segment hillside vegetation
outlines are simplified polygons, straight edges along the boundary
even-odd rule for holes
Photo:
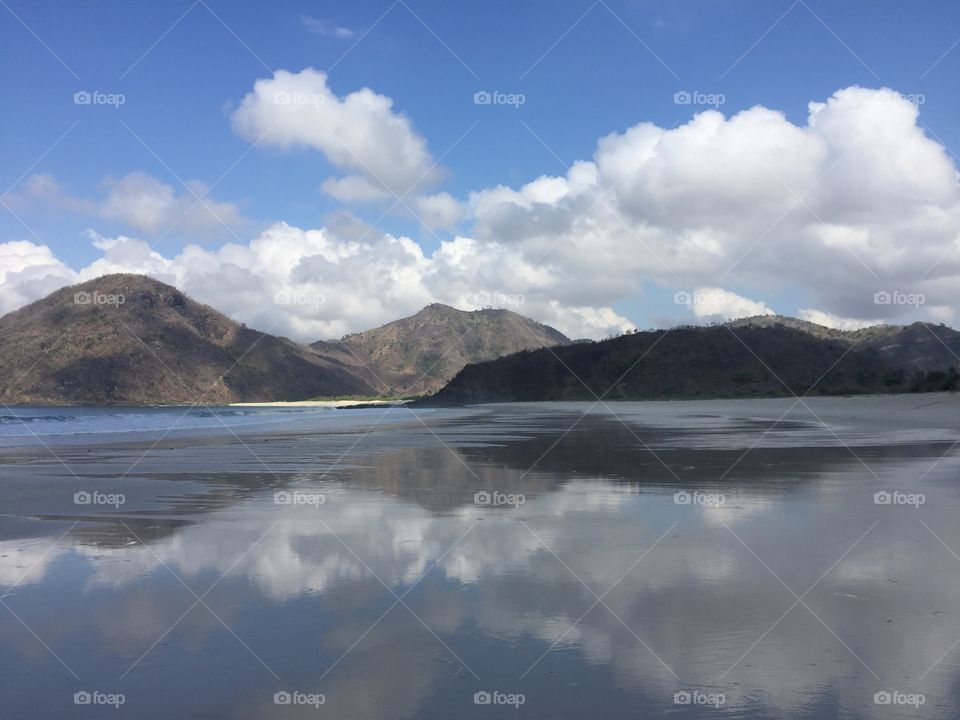
[[[820,394],[852,394],[956,389],[958,378],[955,368],[926,372],[899,367],[876,348],[856,349],[843,340],[817,337],[811,333],[779,323],[730,326],[692,327],[636,333],[596,343],[579,344],[512,355],[497,360],[467,366],[446,387],[423,403],[441,405],[510,401],[593,400],[600,396],[607,400],[731,397],[766,397],[814,392]]]

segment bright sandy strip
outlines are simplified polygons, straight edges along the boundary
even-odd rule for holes
[[[249,402],[233,403],[229,406],[246,407],[326,407],[334,408],[351,406],[370,405],[381,405],[388,404],[393,405],[406,403],[406,400],[308,400],[304,401]]]

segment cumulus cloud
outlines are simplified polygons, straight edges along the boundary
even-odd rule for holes
[[[494,304],[514,309],[577,337],[602,337],[636,325],[615,311],[651,289],[700,288],[688,304],[691,318],[722,319],[775,312],[760,296],[805,297],[802,317],[847,329],[878,321],[951,320],[957,311],[956,289],[960,274],[960,187],[956,168],[943,147],[921,131],[916,108],[891,89],[844,88],[825,101],[810,104],[806,123],[796,124],[777,111],[758,106],[729,117],[711,109],[670,130],[646,122],[600,139],[591,158],[575,162],[563,176],[541,176],[515,188],[503,185],[474,190],[462,203],[448,193],[423,189],[441,178],[425,143],[387,98],[366,88],[342,97],[331,92],[324,73],[309,69],[259,80],[231,117],[240,136],[275,146],[319,149],[343,173],[324,182],[325,191],[348,202],[383,199],[411,190],[411,203],[427,229],[458,232],[429,253],[414,240],[385,233],[344,212],[335,213],[321,229],[303,229],[279,222],[251,240],[232,241],[213,251],[190,245],[174,256],[157,254],[136,236],[97,240],[104,256],[79,273],[84,277],[107,268],[156,274],[245,322],[302,339],[334,336],[385,322],[435,301],[470,309]],[[107,186],[95,212],[122,220],[146,237],[183,205],[171,189],[136,172]],[[18,197],[48,202],[64,194],[52,177],[36,176]],[[59,260],[39,254],[41,276],[69,278]],[[923,304],[875,303],[877,292],[922,296]],[[30,298],[30,285],[22,282],[5,296],[8,305]],[[276,304],[275,296],[324,298],[324,303]],[[230,218],[232,206],[210,205]],[[797,314],[797,308],[778,307],[782,314]]]
[[[347,177],[328,180],[324,185],[324,190],[344,201],[380,199],[391,195],[420,194],[420,190],[434,185],[442,179],[443,171],[436,166],[424,139],[416,133],[407,117],[394,111],[392,99],[364,87],[341,98],[330,89],[324,72],[308,68],[298,73],[279,70],[272,77],[258,80],[232,115],[233,128],[238,135],[252,142],[284,148],[306,147],[319,150],[331,164],[347,173]]]
[[[800,309],[798,313],[798,317],[803,320],[831,328],[842,330],[855,330],[877,324],[876,321],[863,320],[851,318],[845,318],[829,313],[814,309]]]
[[[442,192],[432,195],[424,196],[417,199],[416,204],[417,214],[424,226],[431,230],[452,230],[464,217],[465,209],[462,203],[446,192]]]
[[[77,274],[56,258],[49,247],[26,241],[13,241],[0,244],[0,315],[15,310],[64,286],[76,281]]]
[[[766,288],[772,283],[811,293],[819,306],[840,316],[881,319],[912,311],[911,307],[874,305],[874,293],[891,287],[925,294],[930,306],[955,304],[953,288],[960,269],[960,188],[955,167],[942,145],[927,137],[917,122],[917,109],[892,90],[854,87],[839,91],[823,103],[811,103],[806,124],[796,125],[779,112],[757,106],[727,118],[717,111],[702,112],[674,130],[643,123],[601,139],[592,160],[576,163],[564,177],[541,177],[517,189],[496,186],[470,196],[475,236],[483,240],[508,242],[527,258],[540,258],[570,283],[581,285],[585,301],[608,303],[635,295],[643,279],[674,287],[727,286]],[[584,283],[582,278],[602,278],[602,283]]]
[[[690,296],[690,305],[692,310],[697,317],[703,319],[715,319],[730,320],[738,318],[776,314],[762,302],[752,300],[719,288],[699,288]]]
[[[307,341],[330,338],[373,327],[418,310],[434,301],[469,310],[494,305],[527,314],[576,337],[598,337],[627,330],[631,323],[608,307],[581,306],[556,300],[552,278],[505,246],[493,246],[460,236],[445,242],[429,257],[413,239],[365,230],[341,216],[333,227],[311,230],[276,222],[248,243],[227,243],[215,250],[192,244],[169,258],[143,240],[127,236],[105,237],[88,230],[88,238],[103,255],[76,273],[65,266],[45,247],[26,242],[0,244],[1,307],[5,313],[68,284],[118,272],[144,273],[175,286],[236,319],[263,330]]]
[[[247,223],[234,203],[216,201],[206,196],[210,189],[206,184],[196,180],[185,181],[185,188],[181,191],[144,172],[134,171],[120,178],[107,177],[100,185],[101,195],[96,198],[83,198],[75,196],[52,175],[40,173],[29,176],[18,191],[3,197],[4,202],[22,210],[59,211],[118,221],[138,232],[151,237],[175,231],[196,238],[209,238],[235,232]]]
[[[211,230],[218,231],[242,225],[243,220],[238,208],[231,203],[214,201],[204,196],[210,191],[207,185],[198,181],[187,181],[185,191],[179,193],[172,187],[143,172],[133,172],[119,179],[109,179],[104,182],[106,196],[99,207],[100,214],[104,217],[123,221],[133,228],[148,235],[155,235],[176,227],[187,234],[202,235]]]
[[[192,244],[170,259],[140,240],[128,237],[108,238],[90,234],[103,256],[80,271],[79,277],[87,279],[114,272],[144,272],[180,288],[197,299],[255,327],[307,341],[334,337],[379,325],[406,314],[412,314],[431,302],[443,302],[469,311],[490,304],[485,298],[503,299],[496,304],[533,316],[577,337],[597,337],[629,328],[629,322],[609,308],[566,305],[552,298],[549,292],[530,290],[537,270],[516,258],[508,248],[493,249],[461,236],[443,243],[430,257],[410,238],[367,232],[361,241],[325,228],[311,231],[276,222],[247,244],[229,243],[214,251]],[[528,296],[516,291],[527,287]],[[503,273],[511,267],[512,277]]]

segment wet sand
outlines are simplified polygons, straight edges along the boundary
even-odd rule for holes
[[[737,717],[741,718],[956,717],[958,713],[960,598],[960,460],[960,404],[954,395],[873,398],[656,403],[496,405],[455,410],[367,409],[354,413],[292,414],[281,423],[230,425],[231,432],[105,434],[0,450],[0,693],[5,711],[20,717],[406,718],[411,717]],[[78,691],[124,697],[121,707],[74,705]],[[115,505],[75,502],[77,492],[118,501]]]
[[[245,402],[231,403],[229,407],[294,408],[343,408],[373,406],[400,406],[410,401],[404,400],[308,400],[304,401]]]

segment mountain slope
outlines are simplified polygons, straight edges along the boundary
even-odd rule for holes
[[[76,286],[64,288],[0,319],[0,400],[4,403],[126,403],[147,404],[287,400],[350,394],[373,395],[373,389],[344,365],[320,356],[289,340],[250,330],[209,307],[193,301],[173,287],[141,275],[118,274],[105,276]]]
[[[949,389],[949,381],[956,385],[957,377],[939,373],[912,379],[874,351],[851,350],[846,342],[817,338],[807,332],[779,324],[766,327],[701,327],[637,333],[597,343],[572,345],[524,353],[465,367],[449,384],[423,404],[452,405],[485,402],[559,400],[630,399],[697,397],[760,397],[811,392],[831,394],[902,391],[913,389]]]
[[[851,331],[838,330],[806,321],[779,316],[759,316],[729,322],[731,327],[767,327],[782,326],[799,330],[818,338],[835,340],[858,349],[876,351],[880,357],[894,365],[909,370],[935,371],[954,366],[960,367],[960,332],[946,326],[929,323],[917,322],[908,326],[888,325],[878,325]]]
[[[490,360],[517,352],[569,343],[569,339],[554,329],[507,310],[462,311],[440,304],[432,304],[410,317],[401,319],[371,330],[346,336],[340,341],[321,341],[310,345],[319,355],[348,365],[382,394],[412,395],[436,392],[467,364]]]

